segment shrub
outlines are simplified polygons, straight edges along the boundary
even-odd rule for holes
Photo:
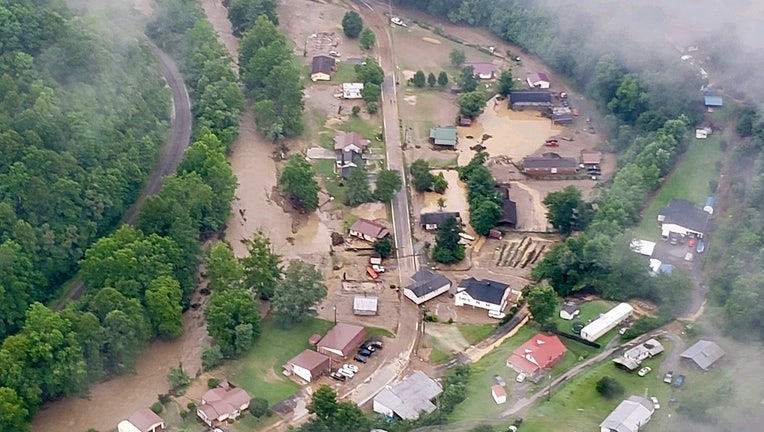
[[[598,393],[608,399],[612,399],[620,396],[624,394],[625,390],[623,386],[619,382],[612,378],[608,376],[603,376],[596,384],[596,389]]]
[[[196,404],[193,402],[189,402],[187,405],[187,409],[190,411],[195,411],[196,409]]]
[[[207,382],[208,388],[212,389],[217,387],[220,383],[220,381],[218,378],[212,377],[213,378],[209,378]]]
[[[268,414],[269,411],[267,399],[256,397],[251,399],[249,409],[250,412],[254,417],[259,418]]]
[[[353,106],[352,111],[352,115],[357,117],[360,113],[361,112],[361,108],[360,107],[356,105],[357,106]]]
[[[171,396],[168,394],[159,394],[158,396],[158,400],[163,406],[171,401]]]
[[[202,355],[202,365],[205,370],[209,370],[221,364],[223,359],[223,356],[219,346],[217,345],[204,348]]]
[[[182,419],[184,420],[189,416],[190,412],[187,410],[180,410],[179,414]]]
[[[367,111],[371,114],[375,114],[378,112],[379,108],[379,106],[377,102],[371,102],[367,104]]]
[[[159,402],[154,402],[156,403],[152,404],[150,408],[154,413],[159,414],[163,411],[163,405]]]

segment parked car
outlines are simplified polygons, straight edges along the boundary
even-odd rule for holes
[[[367,363],[367,362],[369,358],[368,356],[364,356],[360,354],[357,354],[353,359],[361,363]]]
[[[337,372],[332,372],[328,375],[333,379],[334,379],[338,381],[345,381],[346,377],[342,375]]]
[[[696,252],[699,254],[703,253],[705,249],[705,245],[703,241],[699,241],[697,245]]]
[[[407,25],[402,19],[397,17],[390,18],[392,23],[398,25],[398,26],[407,27]]]
[[[359,370],[359,368],[355,365],[349,364],[345,364],[341,367],[347,369],[353,372],[353,373],[357,373]]]
[[[488,316],[491,318],[498,319],[502,319],[507,315],[499,311],[491,310],[488,312]]]
[[[655,410],[659,410],[660,408],[660,404],[657,398],[658,397],[653,396],[649,398],[652,402]]]
[[[376,349],[381,349],[383,348],[383,344],[382,342],[378,340],[373,338],[369,338],[362,343],[362,346],[367,347],[371,346],[375,348]]]
[[[496,383],[497,384],[503,387],[505,387],[507,384],[505,380],[499,375],[494,375],[494,380]]]
[[[331,50],[330,52],[329,50],[329,55],[335,57],[341,57],[341,53],[335,50]]]
[[[372,355],[372,351],[369,350],[364,348],[361,348],[358,352],[358,354],[364,356],[369,357]]]
[[[643,377],[649,373],[652,370],[651,367],[647,366],[642,368],[638,371],[638,375],[641,377]]]
[[[673,371],[669,371],[665,374],[664,379],[664,383],[671,384],[673,379]]]
[[[683,375],[678,375],[674,380],[672,385],[678,388],[682,386],[685,380],[685,376]]]
[[[695,247],[696,243],[696,239],[694,238],[690,238],[688,242],[688,247],[691,248]]]
[[[629,327],[622,327],[619,331],[619,335],[624,335],[629,329]]]
[[[520,383],[524,382],[527,376],[526,374],[521,372],[521,373],[518,374],[516,378],[516,382]]]
[[[348,378],[351,378],[356,374],[350,370],[342,368],[338,370],[338,372],[339,374],[344,376]]]

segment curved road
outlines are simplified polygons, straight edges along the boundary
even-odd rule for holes
[[[181,73],[175,61],[166,53],[149,40],[148,42],[158,62],[160,70],[172,92],[171,126],[165,144],[158,157],[154,170],[146,181],[136,202],[128,209],[123,218],[123,222],[132,226],[136,223],[139,209],[147,197],[158,193],[161,189],[163,178],[174,173],[190,143],[193,122],[191,111],[191,102]],[[86,288],[78,273],[73,279],[65,295],[59,300],[54,309],[58,311],[62,310],[69,301],[79,299]]]

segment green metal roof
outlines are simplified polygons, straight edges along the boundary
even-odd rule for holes
[[[435,145],[455,146],[457,141],[457,131],[455,127],[451,126],[449,127],[441,127],[431,128],[430,133],[430,138],[433,139]]]

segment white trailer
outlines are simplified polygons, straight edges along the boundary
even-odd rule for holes
[[[622,322],[627,318],[633,314],[633,308],[627,303],[621,303],[616,306],[583,328],[580,333],[580,337],[592,343]]]

